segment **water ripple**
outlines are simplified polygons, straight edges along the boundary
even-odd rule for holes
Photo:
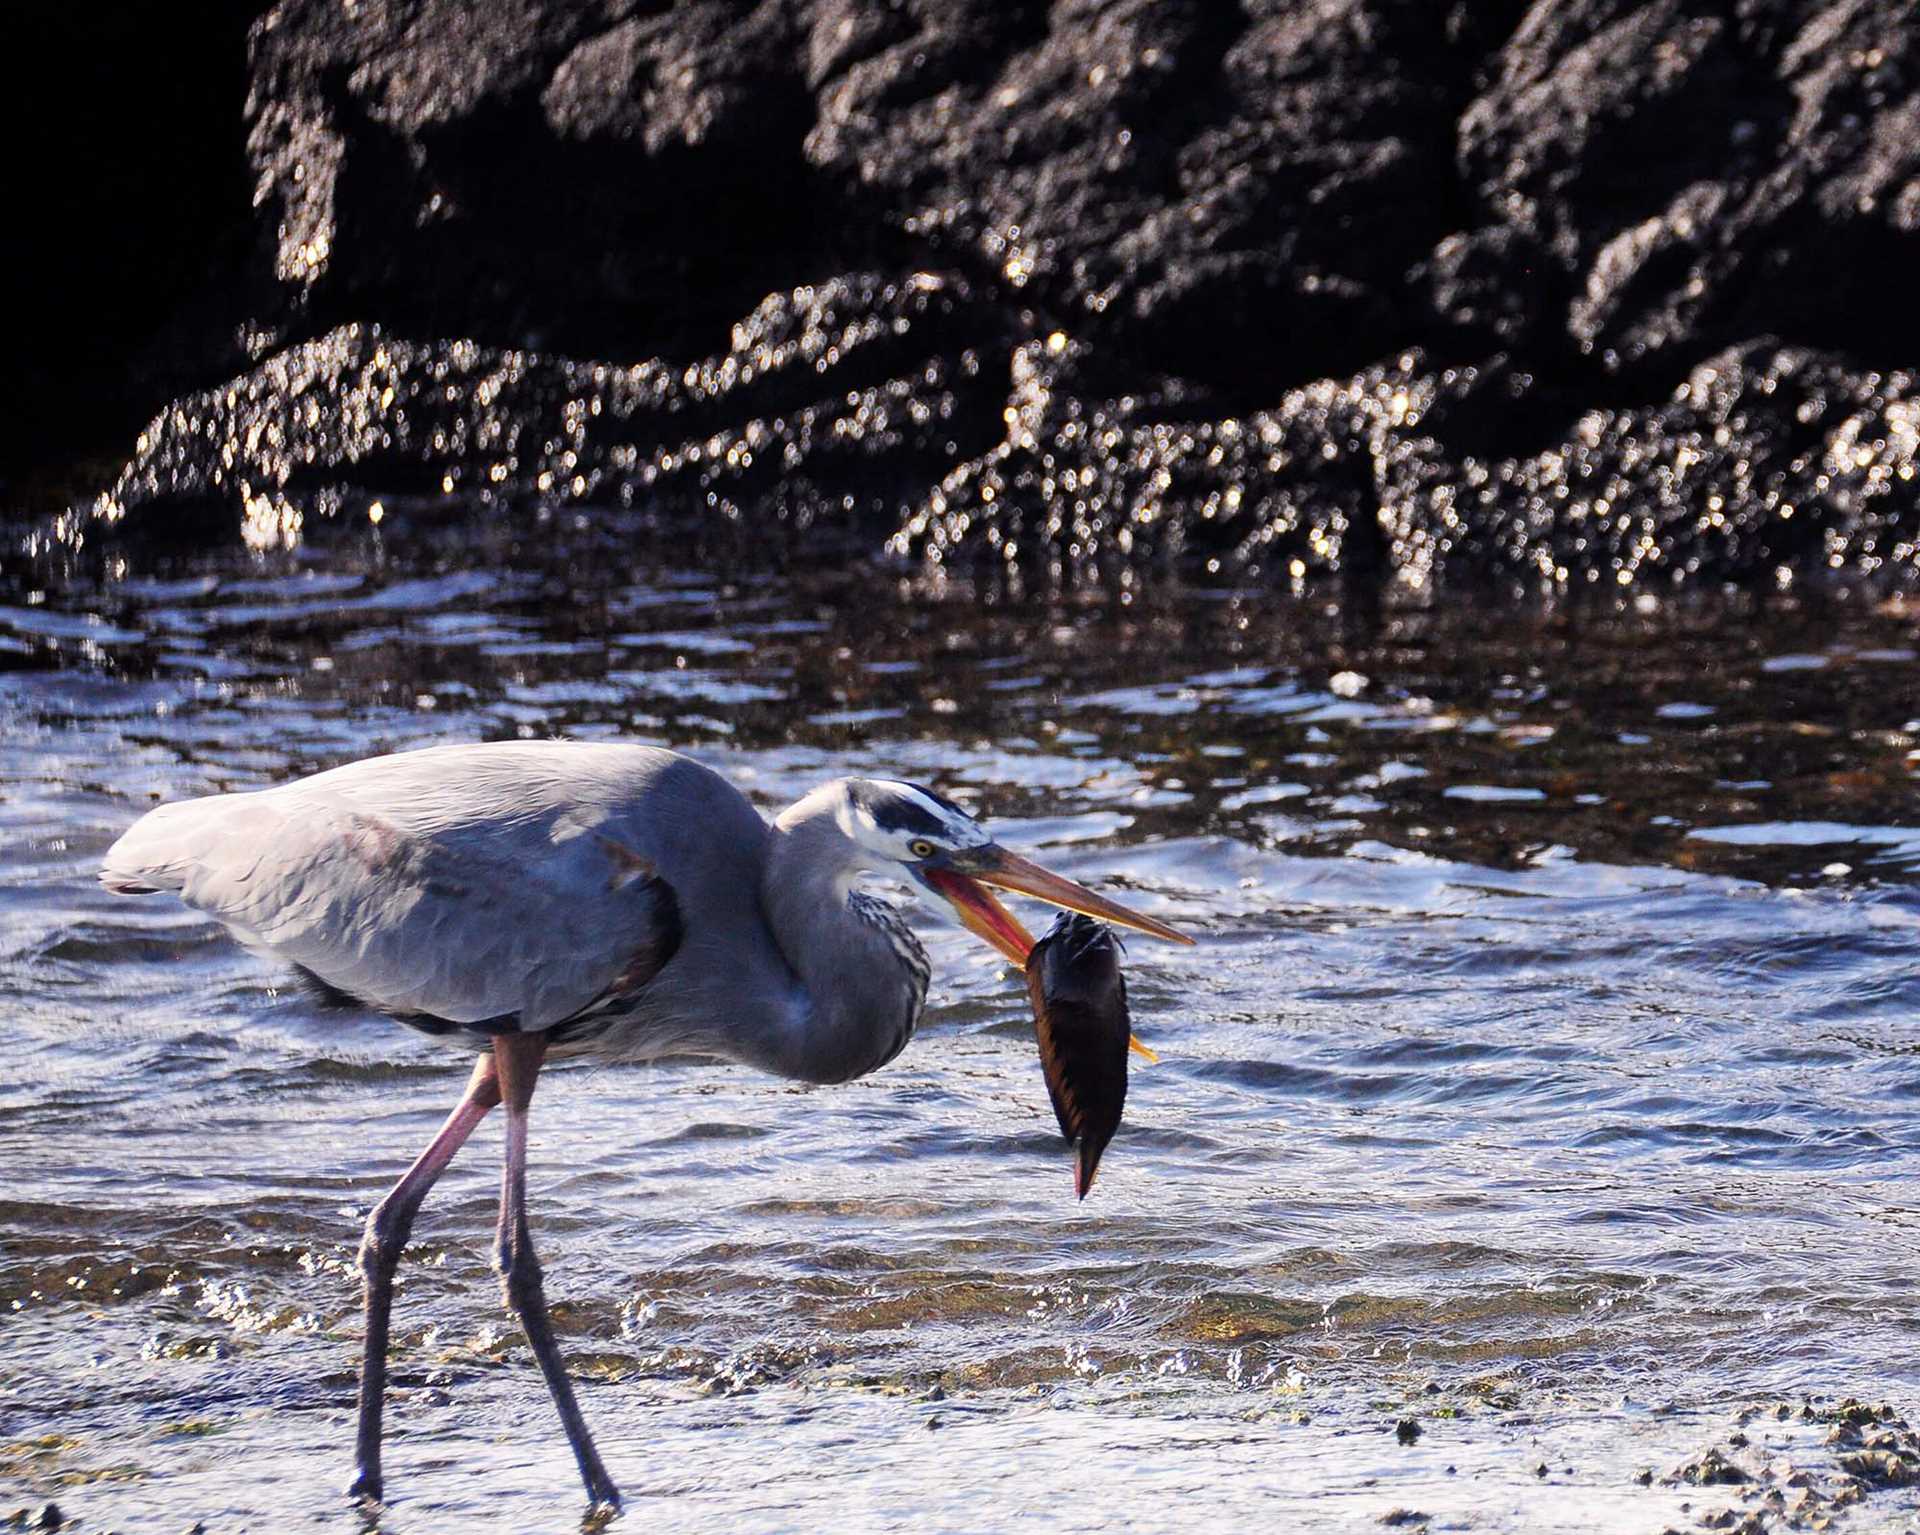
[[[1920,1152],[1914,718],[1912,620],[1898,614],[1496,620],[1416,613],[1324,627],[1258,597],[1055,607],[929,605],[844,577],[736,585],[579,548],[474,557],[400,544],[305,550],[302,569],[221,557],[117,575],[0,609],[0,964],[15,1071],[0,1079],[0,1155],[33,1177],[0,1203],[0,1305],[17,1340],[0,1372],[15,1418],[86,1425],[57,1474],[132,1465],[171,1516],[257,1508],[154,1425],[201,1419],[316,1485],[335,1470],[351,1376],[356,1226],[445,1114],[464,1063],[383,1022],[325,1010],[179,907],[106,896],[92,872],[116,832],[155,800],[258,785],[371,752],[481,736],[620,735],[690,748],[771,808],[837,771],[917,776],[990,815],[1007,841],[1202,936],[1194,951],[1135,943],[1127,964],[1137,1030],[1163,1057],[1132,1072],[1127,1116],[1089,1202],[1076,1206],[1016,980],[966,936],[928,920],[935,1002],[912,1049],[874,1078],[823,1091],[695,1064],[547,1075],[534,1116],[534,1193],[559,1319],[612,1457],[662,1466],[656,1489],[748,1529],[756,1486],[796,1496],[782,1456],[879,1452],[931,1414],[978,1454],[1063,1443],[1118,1472],[1116,1444],[1193,1434],[1210,1487],[1246,1434],[1248,1471],[1326,1440],[1368,1467],[1380,1401],[1448,1404],[1446,1456],[1497,1481],[1493,1399],[1587,1403],[1555,1432],[1612,1434],[1608,1476],[1679,1420],[1615,1407],[1623,1398],[1720,1403],[1744,1392],[1920,1390],[1910,1284]],[[486,1461],[509,1510],[553,1507],[544,1407],[488,1273],[496,1143],[484,1132],[429,1204],[404,1275],[395,1355],[403,1451],[444,1518],[478,1518],[479,1480],[434,1469]]]

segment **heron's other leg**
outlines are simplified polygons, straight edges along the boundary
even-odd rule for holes
[[[485,1054],[477,1061],[465,1093],[432,1142],[369,1216],[358,1258],[363,1284],[365,1316],[364,1358],[359,1385],[355,1475],[348,1493],[378,1502],[383,1492],[381,1461],[382,1419],[393,1278],[417,1212],[430,1189],[481,1120],[502,1100],[494,1056]]]
[[[508,1033],[496,1037],[494,1051],[508,1123],[496,1260],[506,1299],[520,1319],[553,1398],[574,1453],[591,1504],[619,1507],[619,1495],[599,1456],[579,1407],[551,1327],[543,1291],[542,1274],[530,1237],[525,1200],[528,1106],[547,1046],[544,1034]]]

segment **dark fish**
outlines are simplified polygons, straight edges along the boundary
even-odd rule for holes
[[[1130,1026],[1125,983],[1118,964],[1122,946],[1110,928],[1078,913],[1062,913],[1028,955],[1026,971],[1044,1077],[1062,1133],[1076,1148],[1075,1186],[1078,1198],[1085,1199],[1103,1152],[1120,1124],[1127,1090]]]

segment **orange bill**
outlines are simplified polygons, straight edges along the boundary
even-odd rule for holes
[[[1053,905],[1175,943],[1192,944],[1194,940],[1169,925],[1115,903],[1089,889],[996,846],[989,846],[972,855],[968,871],[977,882],[1036,897]]]
[[[948,869],[930,868],[923,873],[927,884],[950,903],[962,925],[1000,952],[1022,969],[1034,945],[1033,937],[993,894],[975,879]]]

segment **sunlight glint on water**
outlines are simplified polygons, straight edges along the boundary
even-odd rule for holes
[[[1258,599],[1170,598],[1117,611],[896,603],[853,578],[740,586],[602,559],[305,551],[306,568],[212,558],[0,610],[0,965],[15,1069],[0,1077],[0,1153],[27,1173],[0,1202],[5,1480],[104,1527],[136,1510],[179,1525],[338,1509],[351,1429],[357,1224],[457,1094],[463,1062],[387,1023],[327,1013],[177,904],[109,898],[92,881],[99,852],[155,799],[255,786],[378,751],[474,737],[628,735],[694,751],[772,807],[840,771],[919,777],[991,815],[1004,840],[1202,935],[1192,952],[1135,940],[1127,962],[1136,1026],[1163,1062],[1140,1070],[1093,1199],[1075,1206],[1016,979],[956,930],[930,932],[937,986],[920,1039],[893,1067],[842,1089],[807,1089],[712,1065],[554,1072],[536,1103],[533,1189],[550,1288],[611,1466],[653,1528],[1022,1527],[1051,1508],[1105,1498],[1157,1529],[1200,1487],[1213,1510],[1371,1526],[1394,1504],[1470,1513],[1488,1527],[1584,1529],[1637,1468],[1675,1465],[1741,1403],[1824,1393],[1909,1398],[1920,1382],[1912,1181],[1920,1164],[1916,864],[1913,624],[1899,615],[1476,621],[1410,615],[1365,629]],[[578,1511],[564,1446],[486,1267],[498,1140],[485,1132],[429,1204],[396,1310],[395,1527],[565,1528]],[[1617,1507],[1623,1530],[1680,1517],[1658,1481]]]

